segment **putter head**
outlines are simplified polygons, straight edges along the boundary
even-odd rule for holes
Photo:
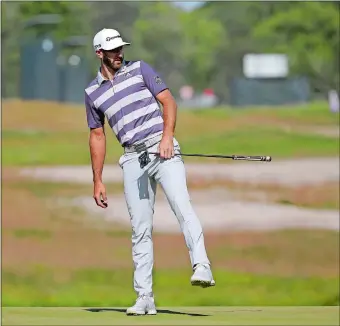
[[[140,164],[140,167],[143,168],[151,162],[151,159],[150,159],[147,151],[144,152],[144,153],[139,156],[138,160]]]

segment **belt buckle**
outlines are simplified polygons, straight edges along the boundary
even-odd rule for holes
[[[144,143],[139,143],[141,144],[133,145],[132,147],[136,152],[140,152],[146,150],[147,148],[146,144]]]

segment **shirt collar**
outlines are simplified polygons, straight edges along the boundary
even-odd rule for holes
[[[99,85],[100,86],[103,82],[107,80],[102,74],[100,70],[100,66],[97,73],[97,81]],[[116,73],[116,75],[125,71],[126,67],[126,62],[127,61],[123,60],[122,66]]]

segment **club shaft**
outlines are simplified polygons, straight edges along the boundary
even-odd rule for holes
[[[233,158],[232,156],[222,155],[215,155],[211,154],[213,155],[205,154],[194,154],[178,153],[173,154],[176,156],[186,156],[199,157],[203,157],[220,158]],[[152,154],[160,154],[158,153],[149,153]]]
[[[178,156],[185,156],[198,157],[217,158],[227,158],[235,160],[241,160],[260,161],[271,161],[271,158],[267,156],[254,156],[234,155],[227,155],[207,154],[196,154],[180,153],[176,153],[173,155]],[[160,155],[159,154],[159,153],[154,152],[150,152],[150,154]]]

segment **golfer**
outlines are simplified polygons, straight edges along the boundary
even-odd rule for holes
[[[207,256],[201,224],[193,209],[187,189],[185,168],[181,156],[174,156],[175,153],[180,153],[180,146],[174,136],[176,121],[177,105],[170,91],[163,80],[151,66],[142,60],[128,61],[124,59],[123,47],[131,44],[123,41],[118,31],[113,29],[103,29],[94,36],[93,44],[96,55],[101,62],[96,78],[85,88],[85,103],[88,127],[90,128],[89,145],[93,172],[94,192],[93,196],[97,205],[105,209],[108,205],[106,190],[102,178],[102,174],[106,152],[106,139],[104,127],[105,119],[124,150],[119,160],[119,164],[123,171],[124,193],[132,229],[132,255],[134,266],[134,289],[138,295],[135,304],[126,311],[127,315],[157,314],[154,298],[152,274],[154,261],[152,236],[154,207],[157,184],[161,185],[172,210],[178,221],[188,247],[193,273],[190,284],[206,287],[215,285],[210,267],[210,262]],[[142,166],[138,158],[146,149],[150,152],[158,152],[158,154],[150,154],[150,161],[146,166]],[[163,106],[162,112],[159,103]]]

